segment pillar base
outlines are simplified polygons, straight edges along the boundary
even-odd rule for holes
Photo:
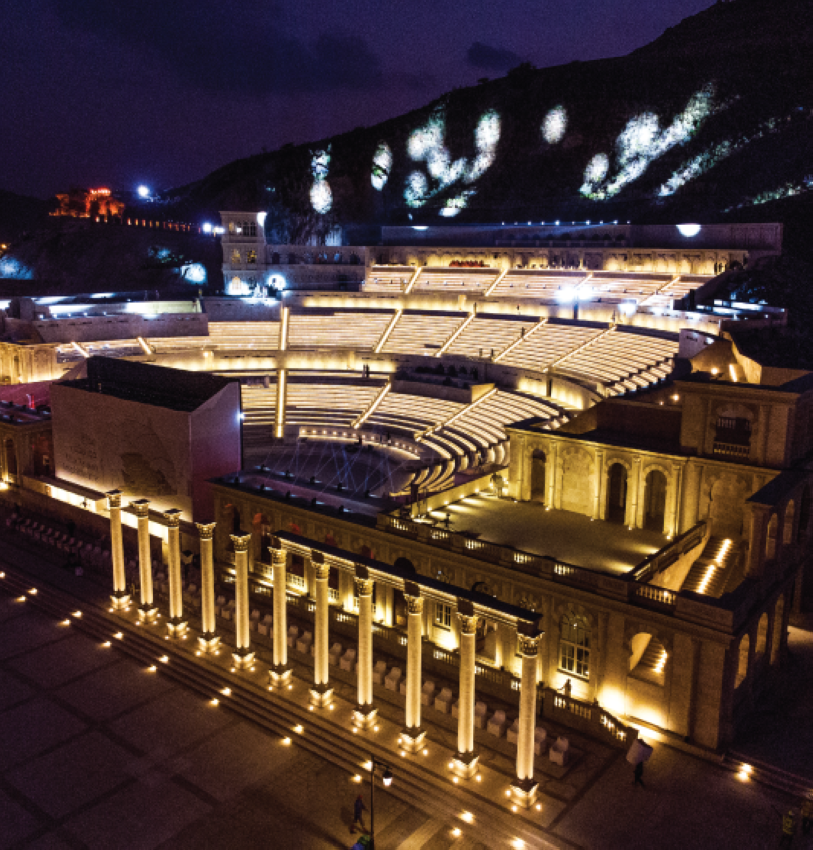
[[[407,727],[401,730],[399,741],[401,748],[412,754],[416,754],[423,749],[426,734],[426,730],[419,727]]]
[[[377,720],[377,709],[370,704],[365,705],[358,705],[354,708],[353,715],[353,723],[357,728],[365,730],[372,728]]]
[[[511,784],[511,798],[514,803],[525,808],[529,808],[535,804],[537,798],[538,784],[534,779],[519,779],[517,776]]]
[[[138,609],[138,618],[140,623],[145,624],[153,624],[158,618],[159,609],[152,603],[140,605]]]
[[[220,645],[220,636],[213,632],[209,632],[198,636],[198,643],[202,651],[206,653],[210,653],[216,651]]]
[[[131,598],[130,594],[126,591],[115,591],[111,595],[112,605],[114,610],[118,611],[127,609],[129,607]]]
[[[181,617],[173,617],[167,620],[167,628],[168,634],[172,637],[181,637],[186,633],[188,626],[188,622]]]
[[[286,665],[277,665],[269,669],[269,675],[271,684],[276,686],[287,685],[292,677],[292,668]]]
[[[333,697],[333,688],[327,684],[314,685],[310,690],[310,702],[314,707],[323,708],[331,704]]]
[[[235,650],[232,654],[235,667],[239,669],[250,669],[255,663],[255,652],[249,648],[245,647],[240,649]]]
[[[461,778],[468,779],[473,778],[477,773],[479,769],[479,755],[473,752],[463,753],[457,752],[453,758],[452,767],[452,772],[457,776]]]

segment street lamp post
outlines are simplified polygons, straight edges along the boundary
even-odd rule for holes
[[[389,787],[392,782],[392,775],[387,764],[377,760],[371,755],[369,760],[370,764],[370,798],[371,802],[370,809],[370,840],[370,850],[375,850],[375,837],[374,806],[375,772],[378,767],[383,769],[382,781],[385,787]]]

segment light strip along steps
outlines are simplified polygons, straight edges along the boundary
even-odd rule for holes
[[[352,429],[358,429],[375,411],[390,391],[391,389],[391,383],[388,382],[384,385],[368,407],[352,424]]]
[[[476,315],[473,311],[457,328],[435,354],[434,357],[440,357],[466,328],[472,323],[476,317]]]
[[[556,846],[577,849],[575,845],[549,832],[540,822],[547,817],[533,809],[512,812],[505,792],[514,778],[484,763],[480,770],[483,781],[454,784],[444,764],[455,754],[444,743],[445,733],[428,737],[429,758],[418,755],[402,759],[398,739],[401,726],[382,716],[379,721],[380,731],[350,731],[353,704],[337,697],[335,711],[308,711],[308,699],[311,683],[309,667],[294,672],[291,690],[275,687],[271,694],[266,685],[270,659],[268,650],[259,650],[255,674],[248,671],[231,673],[231,648],[225,644],[220,657],[196,657],[194,636],[187,641],[163,639],[164,619],[152,626],[136,626],[136,605],[129,613],[113,614],[93,603],[4,565],[0,591],[12,598],[26,596],[24,604],[53,619],[54,629],[69,628],[99,642],[99,652],[118,651],[143,666],[144,675],[162,675],[201,697],[214,711],[226,708],[280,738],[280,746],[297,746],[348,772],[348,779],[356,774],[365,775],[363,765],[371,755],[390,764],[398,779],[387,791],[395,797],[451,824],[458,824],[460,811],[472,811],[492,846],[516,847],[518,838],[528,847],[540,847],[540,839],[549,839]]]
[[[516,340],[512,342],[494,357],[494,363],[498,362],[511,352],[515,348],[532,336],[537,331],[546,325],[548,321],[548,317],[544,317],[539,322],[528,329],[525,334],[521,334]]]
[[[374,349],[374,353],[376,354],[380,353],[383,347],[386,343],[395,326],[403,313],[403,309],[398,309],[393,315],[391,320],[378,341]]]

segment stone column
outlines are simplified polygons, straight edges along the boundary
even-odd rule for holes
[[[116,489],[107,493],[107,497],[110,521],[111,554],[113,573],[113,592],[111,596],[114,609],[119,610],[126,609],[130,602],[130,596],[126,588],[126,577],[124,559],[121,520],[121,492]]]
[[[630,528],[638,528],[642,527],[642,523],[639,517],[639,505],[643,507],[642,476],[642,460],[640,456],[634,456],[633,461],[631,483],[633,487],[632,497],[630,506],[629,523]]]
[[[168,563],[169,585],[169,612],[168,631],[171,636],[180,636],[187,630],[187,623],[183,616],[183,603],[179,527],[181,510],[172,509],[163,513],[168,531]]]
[[[415,753],[422,747],[426,732],[421,727],[421,689],[423,616],[424,600],[420,595],[420,587],[409,582],[405,582],[405,598],[408,605],[406,687],[405,722],[406,726],[401,733],[401,744],[407,751]]]
[[[750,578],[761,578],[764,568],[766,540],[769,510],[767,506],[751,503],[751,520],[749,536],[749,546],[746,576]]]
[[[558,442],[554,440],[550,445],[549,457],[546,458],[546,476],[548,480],[546,483],[548,490],[546,502],[546,508],[551,509],[557,507],[558,489],[557,481],[558,467]]]
[[[372,643],[372,599],[374,582],[369,576],[367,568],[356,564],[356,583],[359,599],[357,677],[358,703],[354,711],[354,724],[361,728],[367,728],[373,725],[378,711],[373,707],[372,668],[373,664]]]
[[[670,492],[667,507],[667,517],[665,518],[666,532],[669,538],[677,536],[679,522],[682,474],[683,468],[681,464],[673,463],[671,466],[672,471]]]
[[[324,563],[324,554],[312,551],[310,559],[313,568],[315,601],[316,605],[314,620],[314,685],[311,689],[311,703],[318,707],[325,707],[332,702],[333,690],[329,685],[329,605],[328,582],[330,571],[329,564]]]
[[[235,550],[235,649],[233,656],[235,667],[242,668],[250,668],[254,664],[255,654],[250,646],[249,611],[248,563],[248,551],[251,541],[251,534],[245,535],[229,535]]]
[[[478,757],[474,751],[475,660],[475,637],[477,620],[472,603],[467,600],[458,599],[458,616],[460,620],[460,666],[458,718],[458,748],[453,761],[453,770],[459,777],[470,778],[477,773]]]
[[[150,546],[149,523],[149,500],[144,499],[129,503],[137,517],[140,584],[140,594],[139,621],[148,623],[152,622],[157,618],[158,610],[154,603],[152,568]]]
[[[512,785],[512,797],[519,804],[529,808],[535,801],[538,785],[534,780],[534,740],[536,720],[537,670],[538,637],[518,633],[518,639],[522,663],[520,699],[519,728],[517,746],[516,777]]]
[[[213,542],[213,534],[217,523],[196,523],[199,532],[200,540],[201,575],[201,623],[202,633],[197,640],[202,650],[207,652],[216,651],[219,645],[220,639],[216,632],[215,594],[214,589]]]
[[[287,578],[287,554],[278,538],[272,538],[270,550],[273,576],[273,663],[270,674],[272,684],[284,684],[291,676],[291,669],[288,665],[287,658],[287,598],[286,594]]]
[[[596,449],[596,489],[595,498],[593,501],[593,519],[601,519],[604,512],[603,505],[602,492],[604,489],[604,452],[600,449]]]

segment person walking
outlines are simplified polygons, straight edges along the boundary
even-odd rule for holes
[[[644,767],[644,761],[638,761],[634,768],[634,778],[633,785],[636,786],[640,784],[642,788],[645,787],[642,779]]]
[[[366,833],[368,831],[363,823],[363,813],[367,808],[363,801],[362,795],[359,794],[354,803],[354,816],[350,831],[353,833],[357,832],[356,824],[360,825],[362,831]]]
[[[780,848],[792,846],[796,828],[795,816],[793,810],[791,809],[782,817],[782,836],[779,846]]]

